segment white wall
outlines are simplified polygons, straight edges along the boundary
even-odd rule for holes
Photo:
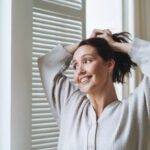
[[[122,1],[118,0],[112,0],[114,1],[106,0],[97,0],[91,1],[93,0],[88,0],[86,1],[87,9],[86,20],[87,26],[86,24],[87,32],[87,38],[90,35],[93,28],[104,29],[110,29],[114,32],[120,32],[122,29]]]
[[[1,0],[0,3],[0,150],[10,150],[10,115],[11,97],[11,93],[10,89],[11,85],[11,79],[10,81],[11,75],[11,33],[11,0]]]
[[[12,46],[11,65],[12,63],[11,70],[11,150],[27,150],[31,149],[31,89],[31,75],[32,75],[31,71],[32,57],[31,58],[32,50],[32,45],[31,41],[32,35],[32,1],[30,0],[12,0]]]
[[[31,45],[32,29],[32,23],[31,25],[32,17],[32,5],[31,0],[1,0],[0,3],[0,63],[0,96],[1,94],[0,101],[0,150],[27,150],[31,149],[31,51],[32,43]]]

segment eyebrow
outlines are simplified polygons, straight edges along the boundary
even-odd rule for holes
[[[88,53],[90,54],[85,54],[81,56],[82,58],[86,56],[93,56],[93,54],[92,54]],[[74,58],[71,62],[72,65],[76,60]]]

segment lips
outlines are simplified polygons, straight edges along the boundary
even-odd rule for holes
[[[89,82],[92,76],[82,76],[84,77],[80,77],[79,81],[80,79],[80,83],[85,84]]]

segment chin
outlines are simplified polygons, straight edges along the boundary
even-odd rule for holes
[[[91,89],[93,88],[80,88],[80,90],[86,94],[89,94],[93,91]]]

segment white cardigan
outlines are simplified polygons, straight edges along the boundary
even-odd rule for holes
[[[141,70],[144,75],[143,79],[139,85],[135,90],[128,98],[121,101],[115,101],[106,106],[99,119],[96,121],[96,114],[87,96],[71,83],[69,81],[62,73],[69,65],[72,55],[60,45],[56,47],[50,52],[38,60],[39,66],[40,71],[42,80],[47,97],[59,126],[60,130],[59,141],[58,146],[58,150],[149,150],[150,140],[150,43],[139,39],[136,39],[133,43],[133,47],[129,54],[129,55],[135,63],[137,63]]]

